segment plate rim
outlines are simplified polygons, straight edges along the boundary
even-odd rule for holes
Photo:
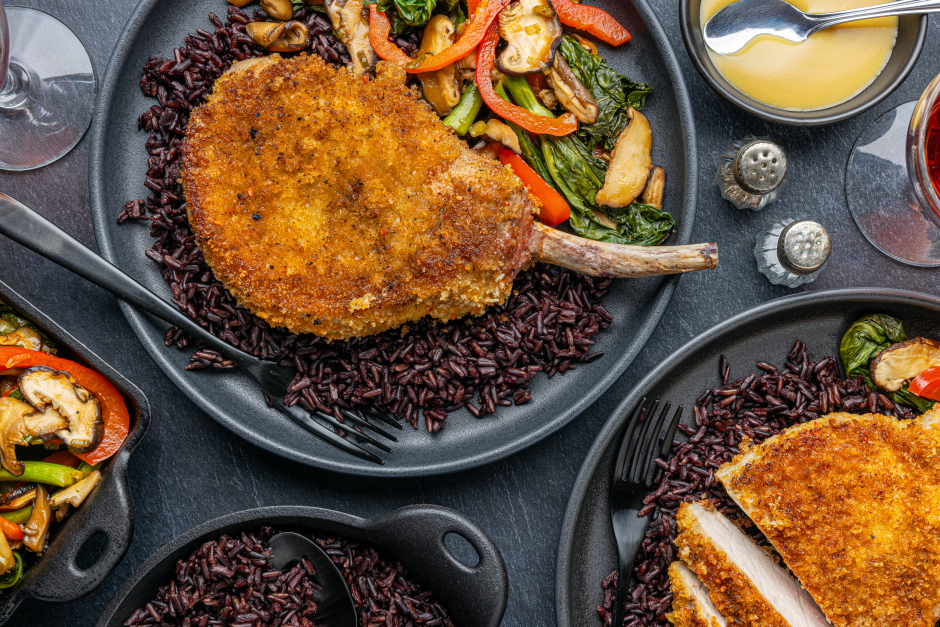
[[[420,458],[403,467],[378,466],[353,458],[338,460],[315,453],[309,454],[285,447],[243,428],[242,423],[205,396],[184,371],[170,363],[164,353],[168,350],[161,340],[148,334],[146,327],[148,317],[119,298],[119,305],[132,330],[152,360],[186,397],[216,422],[243,440],[281,457],[309,466],[351,475],[401,477],[435,476],[473,469],[508,457],[534,445],[571,422],[601,397],[633,363],[660,323],[682,275],[666,276],[648,304],[646,316],[623,353],[613,361],[588,392],[539,427],[491,447],[476,455],[438,463],[425,463]],[[115,263],[115,248],[106,226],[113,217],[107,215],[104,193],[106,142],[108,131],[113,125],[109,114],[120,80],[122,68],[128,61],[135,39],[162,0],[141,0],[127,22],[116,43],[100,83],[92,130],[88,177],[92,218],[99,254],[111,263]],[[681,209],[681,226],[675,233],[675,244],[690,244],[695,219],[698,185],[698,159],[694,115],[688,90],[677,56],[659,19],[646,0],[632,0],[659,53],[675,95],[681,133],[684,138],[685,186]]]
[[[556,551],[555,588],[555,622],[557,627],[573,627],[569,619],[571,607],[569,601],[571,593],[567,576],[573,562],[573,549],[578,518],[588,494],[588,488],[603,458],[607,444],[620,430],[628,409],[636,404],[637,399],[661,383],[672,371],[683,363],[686,356],[715,341],[747,324],[751,324],[765,317],[789,311],[795,312],[806,306],[865,299],[874,303],[932,305],[940,310],[940,297],[925,293],[887,288],[841,288],[793,294],[770,300],[750,308],[714,325],[691,339],[666,357],[631,389],[612,412],[590,446],[573,484],[563,518]]]

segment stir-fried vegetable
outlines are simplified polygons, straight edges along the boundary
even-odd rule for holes
[[[18,551],[13,551],[12,556],[14,560],[13,566],[2,575],[0,575],[0,589],[4,589],[9,588],[15,585],[23,575],[23,560]]]
[[[481,109],[483,104],[483,100],[479,90],[474,83],[470,83],[464,90],[460,101],[456,107],[444,118],[443,123],[453,129],[459,135],[466,135],[469,131]]]
[[[912,394],[931,400],[940,401],[940,367],[932,367],[922,372],[910,383],[909,390]]]
[[[23,461],[24,471],[22,475],[14,475],[5,470],[0,470],[0,481],[16,481],[40,483],[62,487],[67,487],[72,485],[84,478],[86,473],[70,467],[47,462]]]
[[[628,31],[611,16],[603,10],[593,6],[573,2],[569,0],[552,0],[553,6],[563,24],[585,31],[614,46],[618,46],[629,41],[631,37]]]
[[[531,168],[525,162],[521,157],[510,150],[503,148],[500,152],[500,161],[504,164],[509,165],[530,192],[539,199],[542,205],[539,215],[539,221],[549,226],[555,226],[570,218],[570,208],[561,195],[551,187]]]
[[[848,377],[862,376],[871,389],[878,389],[871,376],[870,365],[878,356],[883,351],[896,343],[906,341],[907,337],[901,321],[896,318],[882,314],[873,314],[862,317],[851,326],[840,341],[840,357]],[[894,402],[923,411],[929,410],[933,405],[932,401],[916,396],[908,391],[908,384],[894,392],[883,392]]]

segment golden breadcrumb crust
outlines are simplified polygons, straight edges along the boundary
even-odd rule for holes
[[[687,586],[685,581],[679,571],[682,562],[676,561],[669,566],[669,575],[673,597],[672,605],[673,611],[666,614],[666,618],[677,627],[720,627],[719,621],[714,617],[699,611],[699,606],[692,592]]]
[[[934,627],[940,608],[940,409],[911,422],[880,415],[832,414],[785,431],[724,465],[716,474],[725,487],[760,528],[836,627]]]
[[[526,241],[535,208],[520,180],[497,162],[474,153],[444,126],[415,90],[406,86],[404,70],[381,62],[372,81],[328,65],[315,55],[282,59],[275,55],[236,66],[216,82],[210,101],[192,112],[183,149],[182,176],[190,221],[209,266],[240,303],[271,324],[336,339],[376,333],[428,315],[447,320],[482,310],[507,298],[516,272],[530,260]]]
[[[709,590],[709,596],[730,627],[791,627],[789,623],[769,604],[761,593],[720,548],[716,547],[708,537],[701,533],[699,525],[687,502],[683,503],[678,511],[677,518],[679,533],[675,541],[679,556]],[[713,506],[705,500],[697,504],[714,511]]]

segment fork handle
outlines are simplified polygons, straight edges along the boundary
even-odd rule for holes
[[[836,25],[848,22],[883,17],[940,12],[940,0],[899,0],[896,2],[892,2],[849,10],[827,13],[805,14],[807,18],[817,23],[808,33],[811,34],[823,29]]]
[[[621,627],[623,623],[625,599],[636,557],[645,536],[650,516],[638,517],[639,510],[634,508],[626,508],[613,514],[613,524],[618,526],[621,531],[617,534],[618,566],[618,580],[613,627]]]
[[[122,271],[83,245],[44,217],[6,194],[0,193],[0,232],[14,241],[99,286],[143,310],[183,330],[240,365],[253,362],[256,358],[233,347],[210,333],[190,318],[144,287]]]

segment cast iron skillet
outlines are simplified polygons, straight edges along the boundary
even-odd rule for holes
[[[205,523],[176,538],[148,559],[116,594],[99,619],[96,627],[120,627],[132,612],[150,602],[159,587],[167,584],[174,577],[176,562],[190,555],[205,542],[217,539],[221,535],[255,530],[263,525],[270,525],[277,531],[294,531],[307,534],[317,531],[331,533],[375,547],[383,558],[401,561],[412,578],[433,592],[438,600],[449,612],[457,627],[497,627],[501,622],[508,599],[508,578],[500,551],[483,529],[459,512],[435,505],[414,505],[399,509],[386,516],[367,520],[341,512],[313,507],[291,506],[267,507],[236,512]],[[469,542],[480,558],[475,567],[469,567],[458,561],[445,545],[444,536],[453,532]]]
[[[244,374],[204,371],[184,372],[190,354],[163,345],[166,326],[121,303],[130,324],[153,359],[184,393],[222,425],[258,446],[301,463],[346,473],[394,476],[413,476],[452,472],[486,464],[528,447],[568,423],[595,401],[632,362],[660,320],[675,289],[678,277],[616,281],[604,304],[616,316],[612,327],[598,336],[595,350],[606,352],[604,358],[548,381],[543,375],[532,380],[533,401],[520,407],[502,408],[493,416],[477,421],[466,410],[452,414],[445,429],[435,436],[409,429],[381,468],[354,458],[322,442],[265,405],[257,386]],[[117,225],[116,220],[125,202],[148,195],[144,182],[147,158],[143,147],[148,135],[137,131],[137,117],[155,103],[140,92],[141,69],[150,55],[169,56],[185,35],[201,27],[214,30],[206,16],[210,10],[224,16],[228,6],[224,0],[142,0],[119,40],[102,82],[93,136],[90,174],[91,204],[100,254],[168,302],[172,296],[156,265],[142,254],[152,243],[146,223]],[[634,39],[617,50],[599,45],[613,66],[630,77],[655,85],[644,111],[654,128],[653,160],[667,170],[666,209],[676,217],[676,232],[668,239],[671,244],[689,244],[695,208],[697,164],[692,110],[678,63],[663,30],[646,1],[599,0],[602,6],[628,27]]]
[[[720,74],[710,58],[702,33],[700,18],[701,0],[680,0],[680,22],[683,39],[689,56],[699,73],[714,90],[733,104],[755,116],[779,124],[798,126],[820,126],[832,124],[854,117],[880,103],[898,88],[911,72],[921,53],[926,38],[928,15],[912,15],[899,17],[899,27],[896,43],[889,59],[881,73],[869,86],[852,98],[836,106],[814,111],[787,111],[767,105],[746,95],[731,84]]]
[[[150,423],[150,404],[141,391],[57,324],[43,314],[5,284],[0,281],[0,297],[21,316],[32,321],[54,340],[61,356],[92,368],[110,380],[122,394],[131,416],[130,432],[120,451],[102,466],[102,478],[85,502],[61,524],[54,524],[47,552],[24,576],[16,586],[0,593],[0,624],[6,622],[25,598],[62,602],[74,600],[92,591],[100,585],[125,554],[132,540],[134,524],[133,502],[126,476],[128,459],[146,433]],[[106,544],[96,562],[83,570],[78,563],[79,552],[89,539],[101,532],[106,538]]]
[[[766,361],[780,367],[796,339],[804,341],[813,361],[828,355],[837,359],[841,338],[851,323],[867,313],[885,313],[901,318],[908,336],[940,337],[940,298],[911,292],[872,288],[824,291],[791,296],[771,301],[721,323],[693,339],[666,359],[634,388],[613,413],[595,440],[582,466],[570,496],[560,536],[556,569],[556,621],[558,627],[601,627],[595,607],[604,601],[601,580],[616,569],[617,558],[609,514],[608,491],[614,455],[622,437],[629,412],[643,397],[658,398],[691,407],[702,392],[718,383],[718,358],[724,354],[731,366],[731,381],[756,370],[756,361]],[[692,423],[692,411],[686,411],[686,424]]]

